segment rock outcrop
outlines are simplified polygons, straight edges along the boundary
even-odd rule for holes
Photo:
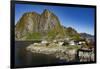
[[[75,59],[76,53],[77,50],[75,49],[68,49],[68,48],[63,46],[59,46],[59,44],[52,43],[50,44],[48,45],[50,46],[46,46],[42,44],[39,44],[35,45],[37,44],[32,44],[27,47],[26,50],[31,52],[34,53],[38,53],[48,55],[52,55],[59,59],[64,60],[67,62],[71,61],[75,61],[76,57]]]
[[[15,27],[15,36],[16,40],[29,40],[33,39],[31,40],[36,39],[42,39],[46,38],[47,39],[51,39],[55,37],[56,38],[60,38],[64,36],[64,32],[62,27],[58,18],[55,14],[50,11],[46,9],[45,9],[42,14],[39,14],[35,12],[28,12],[23,14],[23,15],[18,22]]]

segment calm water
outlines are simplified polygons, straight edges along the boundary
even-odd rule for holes
[[[15,67],[25,67],[34,66],[45,65],[49,64],[47,65],[52,64],[65,63],[63,60],[60,60],[52,56],[48,56],[43,54],[32,53],[26,50],[26,47],[34,42],[30,41],[16,41],[15,44]]]

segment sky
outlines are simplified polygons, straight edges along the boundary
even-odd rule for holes
[[[44,5],[40,5],[32,4],[34,5],[30,4],[16,4],[15,7],[15,25],[22,16],[25,12],[36,12],[40,14],[42,13],[44,9],[47,9],[52,12],[57,16],[60,21],[61,25],[65,26],[66,27],[71,27],[75,29],[76,30],[78,31],[76,32],[83,33],[87,33],[93,35],[94,35],[94,27],[95,23],[94,25],[95,19],[94,21],[95,17],[95,14],[94,16],[95,9],[93,8],[86,8],[80,7],[82,8],[78,7],[74,7],[62,6],[52,6],[48,5],[50,6]]]

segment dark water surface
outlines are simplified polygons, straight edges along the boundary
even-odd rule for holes
[[[65,63],[65,62],[56,58],[55,57],[42,54],[33,53],[26,50],[26,47],[31,44],[35,42],[31,41],[16,41],[15,44],[15,67],[25,67],[36,66],[45,65],[49,64],[47,65],[52,64]]]

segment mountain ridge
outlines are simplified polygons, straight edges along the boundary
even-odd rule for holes
[[[46,9],[40,14],[36,12],[28,12],[24,13],[17,23],[15,27],[15,39],[18,40],[26,40],[41,39],[60,39],[67,38],[71,38],[77,40],[75,39],[80,39],[81,37],[83,38],[82,34],[78,33],[74,28],[70,27],[66,27],[62,26],[60,21],[58,17],[52,12]]]
[[[35,34],[39,34],[39,35],[41,38],[44,34],[48,39],[50,36],[50,39],[55,37],[58,32],[59,37],[63,37],[64,33],[63,32],[62,33],[63,29],[57,16],[50,11],[46,9],[42,12],[44,13],[39,14],[35,12],[28,12],[23,14],[23,15],[18,22],[15,27],[15,33],[16,39],[23,39],[21,40],[30,39],[31,38],[32,39],[30,36],[31,35],[35,36],[33,35]]]

